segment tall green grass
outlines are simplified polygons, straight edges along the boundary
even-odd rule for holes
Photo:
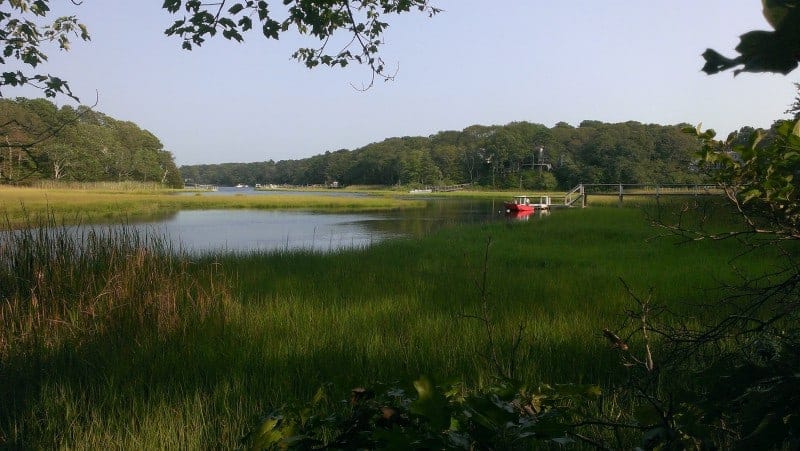
[[[114,182],[79,182],[67,181],[43,180],[33,183],[31,187],[44,190],[74,190],[91,191],[114,192],[145,193],[160,193],[174,191],[157,182],[138,182],[134,181]]]
[[[406,383],[425,373],[442,381],[452,378],[480,385],[494,375],[484,358],[487,340],[478,321],[465,317],[480,312],[482,301],[478,283],[486,273],[491,316],[497,327],[499,347],[507,349],[520,322],[526,328],[519,361],[521,378],[528,382],[588,382],[605,384],[626,377],[615,353],[603,343],[600,330],[618,325],[631,302],[620,278],[640,293],[653,287],[655,299],[675,310],[694,314],[696,305],[713,299],[718,282],[731,279],[730,263],[734,260],[743,272],[761,273],[778,262],[769,252],[737,258],[740,250],[734,241],[680,244],[675,238],[658,238],[639,209],[594,208],[555,212],[539,221],[451,227],[419,240],[393,240],[368,248],[321,255],[309,252],[289,252],[213,255],[198,259],[175,254],[160,238],[129,232],[46,233],[34,227],[13,235],[0,249],[2,292],[0,320],[0,448],[230,448],[270,408],[309,398],[321,383],[331,382],[335,393],[376,381]],[[490,238],[489,259],[484,266],[485,249]]]
[[[119,222],[162,217],[183,209],[284,209],[330,211],[375,211],[416,208],[425,206],[424,201],[395,198],[383,196],[341,197],[325,195],[314,196],[304,195],[220,195],[206,196],[198,194],[192,195],[178,195],[172,192],[139,190],[125,190],[124,186],[110,185],[115,190],[106,190],[99,187],[83,189],[47,189],[8,187],[0,187],[0,214],[12,228],[24,228],[31,216],[53,214],[61,221],[71,223],[89,222],[96,223]]]

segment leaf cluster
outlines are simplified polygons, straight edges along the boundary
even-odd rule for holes
[[[447,387],[438,386],[425,376],[413,383],[415,394],[410,394],[396,385],[383,385],[373,389],[356,388],[352,391],[350,399],[340,401],[338,410],[330,401],[328,391],[322,387],[307,405],[295,408],[286,407],[273,411],[243,439],[243,444],[252,449],[438,449],[456,450],[491,449],[526,449],[547,444],[565,444],[575,441],[568,435],[582,405],[591,405],[600,395],[599,387],[591,385],[542,385],[532,390],[507,382],[499,382],[483,389],[467,389],[463,384],[453,384]]]
[[[51,22],[45,20],[50,11],[49,0],[15,0],[0,4],[0,44],[2,51],[0,58],[0,65],[7,66],[16,61],[23,67],[28,66],[33,69],[47,61],[47,56],[43,47],[50,42],[56,43],[59,50],[69,50],[72,37],[85,41],[91,40],[86,27],[74,16],[58,17]],[[54,97],[61,93],[77,100],[71,91],[67,82],[59,78],[48,74],[36,73],[21,68],[17,70],[5,70],[0,75],[0,93],[5,86],[18,86],[29,85],[42,90],[47,97]]]
[[[698,323],[697,318],[671,314],[668,321],[643,314],[637,334],[647,339],[646,331],[659,337],[662,343],[657,364],[652,371],[633,373],[630,384],[637,398],[645,401],[636,416],[638,421],[658,425],[645,433],[645,441],[663,445],[680,444],[691,449],[703,449],[713,446],[725,449],[796,449],[800,444],[800,419],[797,415],[800,345],[798,289],[800,285],[796,241],[800,236],[800,208],[798,204],[798,177],[800,173],[800,121],[777,121],[770,130],[747,130],[729,135],[724,141],[715,140],[715,132],[691,128],[684,130],[702,141],[699,164],[722,189],[744,223],[745,228],[713,233],[664,224],[660,225],[692,239],[736,239],[744,253],[768,247],[786,258],[778,268],[764,268],[763,276],[747,277],[725,288],[723,295],[700,306],[722,312],[720,318],[707,323]],[[691,376],[691,384],[674,384],[671,375]]]
[[[214,3],[204,3],[199,0],[165,0],[162,7],[174,15],[183,10],[183,17],[177,20],[164,32],[169,36],[176,36],[182,40],[182,47],[188,51],[200,46],[208,39],[220,34],[227,40],[243,42],[245,33],[258,27],[264,38],[278,40],[283,33],[293,30],[299,34],[313,37],[321,43],[319,47],[303,47],[294,52],[293,58],[312,68],[320,65],[345,67],[350,63],[366,64],[372,69],[373,77],[392,78],[378,54],[381,46],[384,42],[382,36],[389,24],[383,17],[390,14],[399,14],[416,10],[432,16],[440,12],[438,8],[430,5],[428,0],[368,0],[352,1],[344,0],[324,1],[302,0],[284,0],[277,13],[266,1],[242,1],[229,4],[225,0]],[[340,32],[348,36],[343,45],[331,50],[328,43]]]
[[[770,72],[787,74],[797,68],[800,57],[800,0],[762,0],[764,16],[772,27],[773,31],[757,30],[748,32],[740,36],[740,42],[735,49],[739,54],[736,58],[728,58],[709,48],[702,54],[706,62],[702,70],[710,75],[739,66],[742,67],[734,70],[734,75],[744,72]]]
[[[705,369],[699,375],[706,383],[708,390],[696,398],[699,409],[704,415],[703,421],[711,424],[726,425],[728,429],[740,431],[736,440],[735,449],[778,449],[787,445],[793,449],[800,445],[800,415],[796,409],[800,399],[800,393],[797,389],[800,378],[797,364],[800,360],[800,344],[790,336],[773,336],[764,334],[753,338],[742,347],[737,360],[723,360]]]
[[[712,131],[689,130],[701,139],[703,147],[699,155],[703,166],[723,188],[730,200],[740,212],[752,231],[773,233],[786,238],[800,238],[800,206],[798,200],[800,185],[800,121],[788,120],[777,122],[770,131],[756,130],[743,140],[736,134],[732,134],[724,141],[716,141]]]

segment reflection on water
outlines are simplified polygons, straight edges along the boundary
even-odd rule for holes
[[[445,226],[463,224],[482,223],[504,219],[499,213],[503,205],[501,201],[497,201],[474,199],[429,199],[425,208],[390,212],[371,222],[370,227],[383,232],[408,236],[420,237],[428,234]]]
[[[321,213],[275,210],[221,210],[181,211],[170,219],[136,226],[151,229],[169,236],[178,247],[193,252],[202,252],[219,250],[236,251],[273,251],[301,249],[326,252],[344,248],[363,247],[394,237],[421,237],[448,225],[483,223],[509,219],[504,213],[502,200],[459,199],[429,199],[425,208],[371,213]],[[526,220],[540,218],[543,213],[537,212],[523,218],[510,218]]]
[[[537,209],[539,210],[517,211],[512,211],[506,212],[506,218],[510,220],[521,221],[527,221],[533,218],[539,218],[550,215],[550,210]]]
[[[318,214],[309,212],[248,210],[203,210],[199,211],[181,211],[170,220],[136,225],[138,228],[165,234],[180,248],[192,252],[223,251],[250,251],[302,249],[326,252],[343,248],[360,247],[391,237],[390,233],[379,233],[364,226],[372,219],[366,214]]]
[[[529,216],[515,218],[506,216],[502,200],[450,199],[428,199],[425,208],[373,213],[321,213],[279,210],[196,210],[180,211],[146,221],[129,222],[125,227],[137,229],[151,235],[166,236],[175,248],[194,253],[201,253],[217,251],[276,251],[300,249],[321,252],[368,246],[386,239],[398,237],[421,237],[449,225],[484,223],[492,221],[519,220],[529,220],[542,217],[539,212]]]

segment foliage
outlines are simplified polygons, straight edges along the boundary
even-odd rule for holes
[[[431,449],[454,450],[493,449],[528,449],[545,444],[568,444],[576,441],[567,435],[582,406],[590,405],[601,395],[599,387],[591,385],[543,385],[530,389],[500,382],[479,390],[470,390],[461,385],[442,387],[435,384],[427,377],[414,381],[415,395],[408,395],[403,388],[391,385],[373,389],[358,388],[353,390],[349,401],[342,401],[346,408],[335,409],[324,388],[320,389],[311,402],[298,408],[284,408],[268,416],[242,440],[251,449]]]
[[[75,99],[66,81],[48,74],[28,72],[27,66],[34,70],[47,61],[47,55],[43,47],[46,42],[56,42],[60,50],[69,50],[71,36],[86,41],[90,39],[87,28],[74,16],[66,16],[57,18],[52,21],[45,21],[50,11],[50,0],[16,0],[0,3],[0,44],[3,49],[0,63],[5,69],[0,76],[0,91],[7,86],[18,86],[29,85],[42,90],[47,97],[54,97],[58,94],[65,94]]]
[[[155,182],[172,187],[182,187],[183,183],[172,156],[155,136],[131,122],[117,120],[83,106],[75,109],[69,106],[58,108],[48,100],[19,98],[15,100],[0,100],[0,123],[2,127],[4,142],[0,143],[0,183],[28,183],[37,180],[78,181],[128,181]]]
[[[794,120],[800,120],[800,83],[794,83],[795,89],[799,92],[795,97],[793,104],[784,112],[787,114],[791,114]]]
[[[194,183],[223,185],[250,184],[326,185],[336,181],[341,185],[392,185],[415,186],[473,183],[491,187],[545,190],[568,189],[580,183],[697,183],[703,179],[691,163],[699,147],[697,141],[683,134],[679,126],[665,126],[632,122],[610,124],[594,121],[584,121],[578,128],[559,123],[553,128],[526,122],[515,122],[502,126],[471,126],[461,131],[443,131],[428,137],[407,137],[391,138],[353,150],[343,149],[314,156],[308,159],[210,165],[182,166],[180,170],[184,178]]]
[[[800,422],[796,407],[800,397],[796,388],[800,371],[800,330],[797,326],[800,315],[800,269],[796,263],[797,241],[800,236],[800,207],[798,203],[798,177],[800,169],[800,125],[797,99],[787,112],[794,115],[793,120],[776,122],[770,131],[752,130],[743,137],[733,134],[724,142],[715,141],[713,132],[693,131],[704,143],[701,155],[704,167],[711,172],[739,213],[746,228],[725,233],[712,233],[673,226],[672,230],[694,239],[720,239],[736,237],[747,251],[768,246],[779,248],[785,257],[784,263],[766,277],[757,279],[744,278],[721,303],[727,316],[698,330],[686,327],[669,331],[667,335],[675,351],[699,363],[700,375],[712,381],[704,392],[694,391],[696,405],[708,424],[713,424],[724,434],[731,436],[737,449],[797,449],[800,445]],[[752,31],[741,36],[737,59],[727,59],[710,49],[705,52],[706,64],[703,70],[711,74],[743,64],[734,74],[744,71],[789,73],[797,67],[800,56],[800,3],[796,0],[762,0],[764,16],[775,31]]]
[[[219,33],[226,39],[241,42],[244,34],[256,26],[267,39],[277,39],[291,29],[299,34],[313,37],[322,44],[318,47],[299,48],[292,56],[310,68],[320,65],[344,67],[351,62],[367,65],[375,76],[387,79],[393,78],[378,53],[383,43],[383,35],[388,25],[385,15],[406,13],[416,10],[432,16],[441,11],[426,0],[364,0],[356,2],[341,0],[323,2],[291,0],[276,2],[285,9],[278,14],[266,1],[253,1],[205,3],[198,0],[165,0],[161,7],[174,15],[183,10],[184,15],[165,30],[166,35],[180,37],[183,48],[189,50]],[[0,73],[0,87],[29,85],[42,90],[47,97],[64,94],[76,100],[66,81],[52,75],[32,72],[23,68],[37,69],[48,60],[46,42],[55,42],[59,50],[70,50],[71,39],[90,40],[88,29],[74,16],[62,16],[51,20],[50,0],[14,0],[0,3],[0,42],[3,49],[0,64],[8,69]],[[346,36],[341,47],[338,37],[341,30]],[[328,45],[337,47],[338,51],[328,52]],[[70,0],[76,6],[83,2]]]
[[[738,134],[731,134],[725,142],[715,141],[713,131],[695,132],[704,142],[701,158],[704,168],[712,173],[715,179],[725,191],[728,198],[735,205],[752,232],[769,233],[785,238],[800,238],[800,206],[798,202],[800,183],[800,121],[778,121],[771,131],[756,130],[744,141],[738,140]]]
[[[725,57],[714,50],[708,49],[702,54],[706,62],[702,70],[708,74],[713,74],[739,66],[743,66],[733,71],[735,75],[744,72],[771,72],[787,74],[797,67],[800,54],[800,2],[796,0],[762,0],[764,16],[772,27],[773,31],[756,30],[748,32],[740,36],[740,43],[735,49],[740,55],[732,59]]]
[[[146,266],[86,258],[66,247],[65,254],[33,265],[55,275],[35,293],[65,293],[30,313],[39,323],[37,346],[18,358],[0,361],[0,389],[10,396],[0,411],[0,449],[208,448],[233,449],[246,429],[255,425],[259,416],[282,406],[303,405],[324,382],[333,382],[331,414],[344,415],[334,404],[354,387],[365,386],[380,392],[374,381],[399,381],[412,399],[417,397],[410,383],[422,374],[434,375],[443,387],[460,380],[472,391],[495,385],[479,354],[487,343],[476,322],[458,319],[459,313],[480,311],[471,271],[465,271],[464,256],[482,254],[487,234],[493,236],[489,280],[498,344],[507,349],[520,322],[525,322],[525,339],[519,353],[518,376],[532,393],[543,380],[554,384],[597,383],[603,387],[602,406],[615,407],[608,388],[613,381],[624,382],[624,369],[599,338],[599,330],[616,322],[628,302],[616,278],[621,276],[639,286],[671,287],[657,291],[659,299],[675,311],[690,311],[720,279],[730,278],[725,264],[739,253],[737,244],[700,242],[690,247],[675,246],[675,240],[647,240],[654,234],[638,208],[594,207],[556,212],[538,221],[464,225],[429,234],[431,222],[424,214],[400,231],[427,235],[420,240],[392,240],[363,249],[322,255],[308,252],[230,253],[170,260],[186,270],[185,275],[167,266],[169,261],[147,253]],[[187,309],[178,311],[177,322],[162,335],[146,319],[173,311],[152,304],[182,293]],[[98,308],[111,304],[113,313],[135,312],[143,302],[146,325],[141,327],[136,316],[112,330]],[[194,314],[193,302],[217,306],[214,296],[226,293],[228,301],[203,321]],[[742,271],[771,267],[777,259],[748,254],[739,264]],[[4,322],[1,332],[16,340],[35,337]],[[125,211],[129,206],[114,193],[103,200],[112,209]],[[640,442],[624,434],[614,449],[631,449]],[[61,304],[73,307],[59,316],[44,316]],[[383,230],[392,224],[371,220],[368,230]],[[81,293],[82,303],[69,302],[71,286]],[[689,385],[695,379],[692,374],[670,376]],[[218,196],[170,196],[176,200],[214,198]],[[197,291],[176,286],[185,282],[196,283]],[[145,197],[149,204],[162,204],[164,199]],[[509,275],[519,276],[519,284],[507,284]],[[48,194],[52,206],[64,201]],[[90,197],[85,192],[72,192],[75,198]],[[624,404],[611,413],[629,411]],[[25,281],[37,272],[25,270]],[[99,243],[111,252],[113,245]]]
[[[624,339],[607,329],[603,332],[622,355],[622,362],[629,370],[629,381],[615,389],[634,401],[633,423],[626,425],[610,419],[605,423],[617,427],[641,427],[644,447],[674,449],[796,449],[800,442],[800,421],[796,407],[800,399],[797,389],[800,352],[797,307],[798,283],[791,278],[774,286],[763,281],[745,291],[740,287],[730,286],[734,294],[704,305],[722,312],[707,323],[697,323],[685,315],[671,316],[665,307],[632,295],[639,304],[639,310],[628,310],[628,323],[620,329]]]
[[[745,449],[797,448],[800,425],[795,406],[800,399],[796,388],[800,347],[800,330],[797,326],[800,315],[800,278],[796,261],[800,221],[797,202],[800,137],[797,121],[777,121],[771,130],[750,130],[732,134],[723,142],[714,140],[714,131],[686,130],[703,141],[699,168],[709,172],[725,193],[741,221],[738,227],[708,228],[702,223],[688,226],[679,215],[675,221],[658,220],[658,225],[691,241],[735,240],[745,253],[774,246],[785,259],[756,278],[741,275],[741,281],[727,285],[722,298],[700,304],[721,314],[712,321],[698,323],[683,314],[666,320],[649,308],[649,302],[641,302],[642,312],[628,337],[639,335],[649,343],[648,329],[662,340],[658,368],[650,364],[631,379],[637,397],[650,407],[652,417],[662,419],[653,442],[670,447],[679,442],[694,450],[714,444],[722,448]],[[670,377],[677,374],[695,374],[697,379],[691,385],[675,384]]]
[[[229,4],[225,1],[207,4],[197,0],[164,0],[163,8],[174,14],[184,9],[185,15],[176,21],[164,32],[170,36],[178,36],[182,41],[182,47],[187,50],[200,46],[209,38],[221,33],[224,38],[240,42],[244,39],[243,34],[257,27],[266,39],[277,39],[291,29],[302,35],[308,35],[320,41],[321,46],[300,48],[293,54],[293,58],[304,63],[309,69],[320,65],[344,67],[351,63],[365,64],[371,69],[374,77],[392,78],[379,54],[379,50],[383,43],[383,34],[389,25],[383,17],[390,14],[401,14],[416,10],[432,16],[441,11],[430,5],[429,0],[362,0],[353,2],[345,0],[315,1],[287,0],[279,3],[278,13],[265,1],[242,1]],[[342,46],[338,46],[338,32],[343,32],[347,35]],[[329,46],[337,45],[336,51],[329,51]]]

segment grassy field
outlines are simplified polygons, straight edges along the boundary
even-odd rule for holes
[[[336,394],[378,381],[406,384],[423,374],[445,381],[453,379],[481,385],[495,374],[485,361],[486,337],[478,321],[463,316],[479,313],[482,305],[480,282],[486,272],[489,305],[501,347],[508,347],[519,324],[526,326],[519,361],[521,379],[529,383],[570,381],[606,384],[625,376],[617,356],[602,339],[603,327],[616,328],[631,302],[621,280],[643,295],[652,287],[655,300],[678,312],[691,313],[717,295],[719,283],[733,278],[732,263],[742,272],[766,272],[778,262],[776,256],[750,253],[742,258],[736,241],[679,243],[675,237],[657,238],[659,231],[649,226],[641,208],[595,208],[557,211],[541,221],[452,227],[420,240],[391,240],[366,249],[323,255],[300,252],[216,255],[201,259],[173,256],[163,240],[121,232],[78,238],[32,232],[20,233],[0,246],[0,285],[3,289],[0,328],[0,448],[230,448],[269,409],[309,398],[320,385],[330,381]],[[488,240],[489,258],[483,261]]]
[[[78,223],[111,222],[155,218],[183,209],[298,209],[340,211],[362,211],[423,207],[422,201],[403,199],[387,196],[350,197],[316,196],[286,194],[269,196],[221,195],[208,196],[199,194],[179,195],[176,191],[150,189],[146,186],[134,185],[127,187],[117,184],[105,186],[101,185],[88,187],[84,189],[68,188],[28,188],[0,187],[0,214],[12,228],[24,227],[32,216],[53,215],[62,223],[73,224]]]

